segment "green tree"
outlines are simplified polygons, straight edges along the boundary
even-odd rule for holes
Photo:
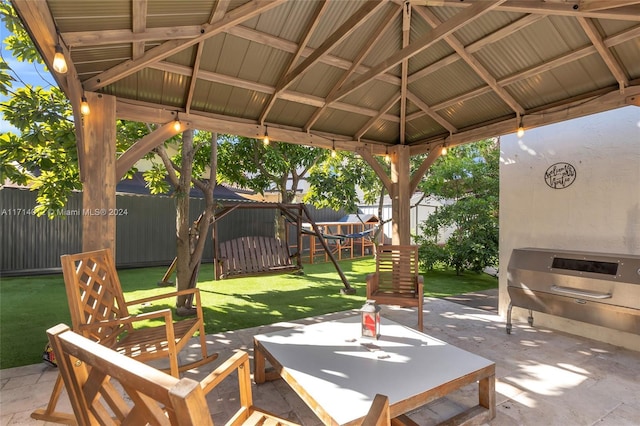
[[[303,201],[310,203],[319,208],[331,208],[335,210],[342,210],[355,215],[358,211],[358,202],[361,201],[367,204],[378,204],[378,217],[382,218],[383,199],[386,192],[381,181],[367,162],[358,155],[347,151],[338,151],[335,155],[327,156],[323,162],[319,162],[311,168],[308,179],[310,188]],[[378,161],[388,170],[390,166],[380,158]],[[373,237],[375,241],[382,230],[381,225]]]
[[[290,203],[294,201],[302,180],[306,178],[309,171],[315,164],[327,158],[327,150],[299,145],[272,141],[267,145],[256,139],[230,135],[222,135],[218,151],[218,161],[217,176],[219,181],[232,184],[251,189],[262,194],[268,190],[274,190],[279,193],[281,202]],[[275,224],[276,234],[283,238],[285,229],[284,217],[279,215]]]
[[[466,269],[480,271],[486,267],[496,265],[498,257],[499,169],[499,145],[497,140],[492,139],[451,148],[446,156],[441,156],[431,168],[427,177],[419,187],[423,192],[445,201],[445,204],[420,225],[421,234],[415,237],[420,245],[420,258],[423,266],[429,268],[438,262],[443,262],[452,267],[460,274]],[[443,246],[438,245],[438,235],[443,228],[453,229],[452,234]]]

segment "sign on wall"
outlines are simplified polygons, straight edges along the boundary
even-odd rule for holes
[[[568,163],[560,162],[552,165],[547,169],[544,175],[545,182],[551,189],[563,189],[568,187],[576,180],[576,171],[575,167]]]

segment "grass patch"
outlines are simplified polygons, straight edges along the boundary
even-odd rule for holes
[[[341,267],[348,280],[356,290],[356,295],[341,295],[339,291],[344,285],[331,263],[304,265],[305,275],[284,274],[213,281],[212,264],[202,265],[198,285],[202,297],[206,332],[210,334],[274,323],[280,321],[297,319],[361,307],[365,300],[366,288],[366,275],[375,270],[375,261],[371,258],[340,261]],[[38,363],[47,340],[45,330],[61,322],[71,324],[62,274],[44,276],[3,278],[0,288],[0,369]],[[425,296],[440,297],[498,287],[497,279],[484,274],[467,273],[458,277],[453,271],[436,270],[425,273]],[[161,288],[156,285],[167,269],[163,267],[121,270],[119,274],[126,300],[132,300],[153,295],[171,292],[173,288]],[[150,311],[173,306],[174,299],[167,299],[167,305],[157,304],[142,309]]]

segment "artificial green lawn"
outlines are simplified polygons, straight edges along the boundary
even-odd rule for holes
[[[344,286],[331,262],[304,266],[305,275],[283,274],[213,281],[212,264],[202,264],[198,286],[202,296],[206,330],[208,334],[257,326],[285,320],[291,320],[362,307],[365,297],[365,275],[375,270],[375,261],[371,258],[340,261],[341,268],[352,286],[356,289],[356,295],[341,295],[340,290]],[[0,369],[39,363],[46,343],[46,329],[61,322],[71,325],[62,274],[46,276],[3,278],[0,284]],[[488,275],[468,272],[458,277],[454,271],[430,271],[425,274],[425,295],[431,297],[441,297],[498,287],[497,279]],[[127,301],[172,291],[172,288],[157,287],[157,283],[165,273],[166,267],[120,270],[119,275]],[[170,298],[164,306],[161,301],[143,310],[150,311],[172,306],[176,300]]]

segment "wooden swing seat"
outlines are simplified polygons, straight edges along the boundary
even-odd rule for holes
[[[284,241],[272,237],[260,236],[246,236],[219,243],[220,254],[217,260],[218,275],[221,279],[242,276],[251,276],[274,273],[283,273],[297,271],[302,268],[292,262],[288,247]]]

